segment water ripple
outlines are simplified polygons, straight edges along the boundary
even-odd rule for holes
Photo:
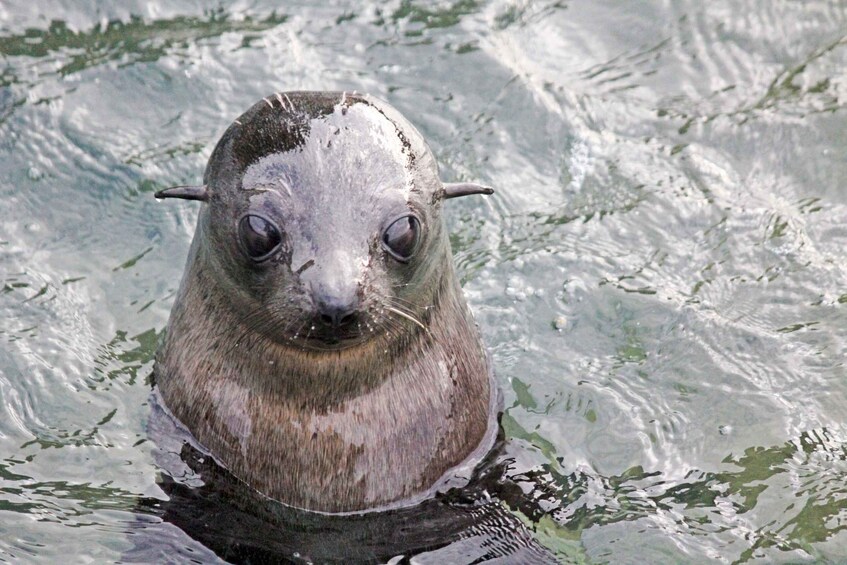
[[[115,562],[125,556],[214,560],[214,556],[177,529],[131,509],[139,495],[161,496],[144,426],[152,356],[165,324],[198,211],[196,203],[155,203],[151,193],[165,185],[198,182],[212,146],[229,121],[262,95],[285,88],[360,89],[389,99],[430,139],[446,180],[480,180],[498,188],[494,197],[446,203],[458,271],[493,356],[506,398],[507,461],[526,498],[515,514],[531,523],[541,541],[570,561],[705,562],[844,561],[845,487],[845,274],[844,126],[847,6],[842,3],[741,0],[619,3],[510,0],[307,5],[234,4],[134,2],[72,9],[55,0],[0,5],[0,316],[10,322],[0,328],[0,504],[1,558],[54,561],[65,548],[89,559]]]

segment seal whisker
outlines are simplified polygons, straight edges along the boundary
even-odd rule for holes
[[[385,329],[386,336],[393,337],[398,337],[407,334],[411,334],[411,331],[409,327],[393,317],[385,315],[378,320],[378,325]]]
[[[250,312],[249,313],[237,321],[242,326],[243,330],[233,342],[229,349],[231,351],[241,346],[242,342],[249,336],[254,335],[260,324],[260,320],[264,315],[264,309],[260,308]],[[222,328],[221,331],[222,334],[226,333],[226,330]]]
[[[419,320],[416,310],[419,306],[409,301],[405,301],[397,297],[391,297],[386,300],[388,305],[393,306],[401,310],[405,313]],[[428,307],[427,306],[421,307],[425,309]]]
[[[315,328],[314,323],[312,323],[306,322],[309,324],[309,328],[304,339],[307,340],[311,337],[311,333]]]
[[[274,313],[266,311],[265,315],[260,320],[257,328],[260,332],[265,333],[272,332],[282,338],[288,337],[290,342],[298,337],[303,327],[309,320],[296,318],[283,325],[279,324]],[[292,334],[289,330],[299,322],[298,329]]]
[[[432,304],[421,306],[412,302],[412,301],[395,296],[390,298],[389,301],[395,305],[400,306],[400,305],[404,306],[407,311],[412,312],[414,308],[420,308],[426,310],[433,307]]]
[[[277,322],[276,318],[273,313],[261,307],[249,312],[237,320],[238,324],[242,326],[243,330],[239,335],[230,348],[230,351],[241,346],[243,341],[249,336],[258,335],[267,335],[271,332],[280,331],[280,326]],[[294,322],[290,322],[280,332],[284,334]],[[226,329],[221,329],[222,333],[226,333]]]
[[[412,322],[417,325],[423,330],[429,334],[429,331],[417,318],[410,314],[404,312],[399,309],[392,306],[386,306],[386,310],[394,313]]]
[[[294,341],[298,339],[303,328],[308,321],[304,319],[305,320],[300,320],[300,323],[296,331],[291,334],[289,338],[290,341]],[[294,320],[292,323],[286,326],[286,331],[298,321]]]

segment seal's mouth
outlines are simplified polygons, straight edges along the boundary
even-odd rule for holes
[[[353,348],[359,345],[363,340],[351,340],[331,342],[313,339],[302,340],[298,345],[304,349],[320,352],[335,352]]]
[[[392,336],[404,335],[409,332],[414,333],[419,327],[425,329],[421,321],[413,315],[392,307],[385,307],[381,309],[369,309],[357,310],[343,317],[333,320],[316,311],[306,311],[304,316],[297,318],[284,318],[272,311],[262,311],[244,320],[245,333],[255,331],[262,333],[265,338],[280,345],[314,351],[338,351],[353,348],[374,341],[380,341]]]
[[[303,336],[303,339],[297,341],[297,344],[307,349],[321,351],[337,351],[354,347],[364,342],[368,339],[364,334],[359,333],[354,335],[350,334],[342,336],[340,335],[315,335]]]
[[[340,324],[337,320],[327,320],[325,316],[318,316],[314,317],[308,330],[302,333],[300,343],[309,349],[330,350],[338,350],[348,348],[359,344],[367,340],[371,334],[359,314],[347,316]]]

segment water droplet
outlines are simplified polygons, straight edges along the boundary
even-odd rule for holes
[[[560,332],[566,328],[567,324],[567,318],[564,316],[559,316],[555,318],[553,324],[556,330]]]
[[[27,171],[27,175],[30,180],[35,181],[39,180],[43,177],[43,173],[35,166],[31,166]]]

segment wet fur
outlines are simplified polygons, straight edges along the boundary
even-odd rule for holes
[[[444,188],[435,176],[434,160],[417,132],[390,107],[373,99],[339,93],[290,93],[265,99],[236,121],[213,152],[205,181],[209,191],[188,258],[187,268],[169,320],[166,341],[156,356],[156,383],[168,408],[216,458],[235,475],[268,496],[297,507],[328,512],[356,511],[384,506],[425,493],[451,468],[463,462],[478,448],[492,426],[491,399],[493,393],[486,354],[454,273],[447,236],[439,213]],[[396,128],[409,190],[408,206],[417,206],[428,229],[422,262],[397,275],[373,246],[361,282],[363,327],[375,329],[341,346],[320,347],[320,341],[307,340],[309,301],[302,291],[303,281],[320,275],[324,257],[306,257],[293,246],[271,280],[241,274],[238,252],[227,229],[244,210],[241,175],[262,156],[294,151],[309,139],[308,118],[330,114],[338,104],[366,104],[375,108]],[[279,117],[297,106],[303,124],[278,132]],[[362,195],[379,205],[381,194]],[[283,190],[267,198],[286,198]]]

